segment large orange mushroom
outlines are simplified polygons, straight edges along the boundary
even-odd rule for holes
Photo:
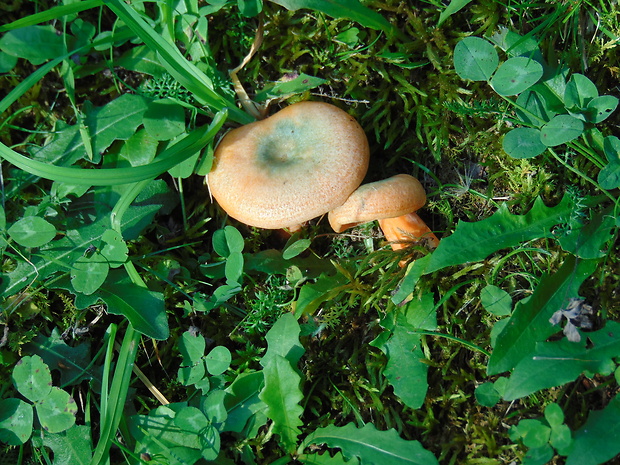
[[[367,172],[369,159],[369,147],[365,133],[353,117],[334,105],[320,102],[301,102],[289,106],[267,118],[232,130],[221,140],[215,151],[213,169],[208,175],[208,186],[213,197],[230,216],[248,225],[269,229],[288,228],[294,230],[311,219],[324,214],[343,204],[352,192],[358,188]]]

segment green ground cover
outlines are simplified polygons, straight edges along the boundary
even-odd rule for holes
[[[619,8],[616,2],[597,0],[538,1],[496,0],[409,1],[249,0],[138,2],[95,0],[52,2],[0,1],[3,15],[0,25],[0,253],[0,464],[442,464],[620,464],[620,263],[617,238],[620,225]],[[421,241],[394,252],[373,221],[337,235],[321,217],[290,237],[237,223],[211,201],[204,180],[212,167],[214,147],[227,130],[255,121],[255,115],[241,104],[229,71],[247,58],[237,75],[253,106],[270,113],[305,99],[332,103],[356,118],[369,138],[371,157],[366,183],[407,172],[421,180],[428,202],[419,214],[442,241],[434,250]]]

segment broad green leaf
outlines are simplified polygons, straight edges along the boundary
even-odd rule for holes
[[[510,213],[506,204],[502,204],[496,212],[490,217],[481,221],[468,223],[460,221],[457,225],[455,232],[450,236],[443,238],[435,251],[410,265],[400,287],[392,298],[394,303],[401,304],[412,291],[420,276],[439,270],[448,266],[463,264],[481,260],[502,249],[516,246],[523,242],[537,238],[553,237],[552,229],[557,225],[568,221],[574,208],[573,201],[566,195],[559,204],[553,207],[546,207],[540,198],[536,200],[531,210],[523,215],[514,215]],[[462,246],[467,243],[467,247]]]
[[[232,359],[230,351],[226,347],[222,346],[215,346],[207,355],[205,359],[208,372],[212,375],[215,376],[219,375],[225,372],[229,367]]]
[[[583,75],[575,72],[567,83],[564,95],[564,101],[567,109],[578,112],[586,107],[591,100],[599,96],[598,90],[595,84],[590,79]]]
[[[87,342],[72,346],[67,345],[62,338],[58,328],[54,328],[49,338],[40,333],[32,342],[23,347],[26,352],[39,355],[45,363],[52,371],[56,370],[60,375],[60,386],[63,387],[80,383],[84,379],[100,379],[100,376],[95,367],[90,366],[91,358],[89,352],[90,348]]]
[[[9,55],[26,59],[34,65],[39,65],[47,61],[63,55],[67,52],[67,44],[73,41],[71,36],[61,33],[52,26],[48,26],[32,25],[7,32],[0,39],[0,50]]]
[[[512,311],[512,300],[507,292],[497,286],[491,285],[487,285],[481,290],[480,295],[481,302],[484,308],[490,313],[496,316],[508,316]]]
[[[384,352],[388,359],[383,374],[393,388],[395,393],[406,406],[415,409],[420,408],[424,401],[428,388],[427,376],[428,364],[423,362],[426,358],[422,350],[420,335],[404,327],[398,323],[388,341],[379,348]]]
[[[73,264],[71,271],[71,283],[75,291],[86,295],[90,295],[97,291],[105,281],[108,275],[110,268],[106,259],[97,251],[90,256],[83,256],[78,258]]]
[[[329,453],[303,454],[297,457],[298,461],[305,465],[359,465],[359,459],[354,457],[346,461],[341,452],[339,452],[332,457]]]
[[[181,365],[187,366],[201,363],[205,354],[206,342],[204,336],[197,332],[188,330],[183,333],[179,339],[177,345],[183,360]]]
[[[545,407],[544,414],[545,418],[552,428],[561,425],[564,421],[564,413],[561,407],[556,403],[550,403]]]
[[[610,163],[616,162],[620,164],[620,138],[613,136],[608,136],[604,138],[603,143],[604,152],[607,159]]]
[[[59,433],[68,429],[75,424],[77,410],[77,406],[75,401],[68,393],[61,389],[54,386],[46,397],[35,402],[34,404],[37,416],[44,430],[50,433]]]
[[[87,465],[91,464],[93,445],[90,437],[91,429],[89,426],[81,425],[75,425],[62,433],[52,434],[47,433],[42,436],[41,441],[42,445],[51,449],[54,453],[54,465]]]
[[[533,87],[538,90],[529,89],[519,95],[516,101],[516,105],[524,109],[517,108],[516,112],[520,119],[526,124],[538,127],[552,119],[556,114],[547,102],[544,93],[541,92],[541,85]]]
[[[614,236],[615,226],[615,221],[612,209],[607,209],[601,212],[594,213],[592,218],[585,225],[575,224],[563,235],[560,236],[559,241],[563,249],[583,259],[594,259],[604,257],[607,253],[607,247]]]
[[[249,17],[253,17],[259,14],[262,10],[263,4],[263,0],[238,0],[238,6],[240,11],[243,16]]]
[[[33,428],[33,410],[32,406],[20,399],[12,398],[0,400],[0,441],[12,446],[17,446],[23,444],[30,438]]]
[[[598,465],[604,463],[620,454],[620,395],[616,395],[603,410],[591,411],[585,424],[574,433],[574,444],[566,460],[566,465]]]
[[[75,305],[79,308],[94,304],[100,299],[107,304],[107,311],[113,314],[125,316],[136,330],[148,337],[159,340],[165,340],[169,334],[169,330],[165,310],[163,294],[133,284],[129,278],[123,270],[111,270],[108,280],[94,293],[90,296],[77,295]]]
[[[469,4],[473,0],[451,0],[450,2],[444,9],[441,13],[437,25],[437,27],[441,26],[450,16],[456,13]]]
[[[377,430],[371,422],[358,429],[352,422],[342,427],[331,425],[324,428],[320,428],[309,434],[303,442],[301,448],[305,448],[312,444],[325,444],[330,447],[341,449],[343,456],[349,459],[357,456],[364,465],[435,465],[439,463],[432,453],[424,449],[418,441],[410,441],[402,439],[394,429],[383,431]]]
[[[611,190],[620,187],[620,161],[612,161],[607,164],[599,173],[597,179],[600,185],[604,189]]]
[[[27,399],[33,402],[43,399],[48,396],[52,388],[52,380],[49,368],[38,355],[24,357],[15,365],[12,375],[13,382],[18,391]]]
[[[300,388],[301,378],[297,371],[288,359],[281,355],[276,354],[270,356],[267,361],[262,360],[265,385],[258,397],[267,405],[266,415],[273,421],[273,432],[279,435],[283,448],[290,453],[294,452],[297,445],[297,438],[301,432],[300,427],[303,423],[300,417],[304,411],[300,403],[304,397]]]
[[[559,328],[551,324],[549,320],[555,311],[564,307],[571,297],[577,297],[579,288],[585,279],[593,273],[598,264],[597,260],[577,260],[571,255],[565,259],[561,268],[552,275],[543,277],[531,296],[524,302],[518,302],[508,323],[498,337],[487,368],[488,374],[491,375],[510,370],[518,365],[521,360],[532,355],[538,342],[545,341],[548,337],[557,332]]]
[[[206,396],[201,399],[200,407],[201,409],[212,423],[223,423],[227,420],[228,414],[224,401],[228,394],[226,391],[219,389],[211,392]]]
[[[243,269],[244,261],[243,254],[239,252],[231,252],[229,256],[226,258],[225,271],[225,275],[227,284],[233,286],[240,285],[242,281]]]
[[[9,295],[15,294],[28,285],[38,279],[43,280],[55,273],[61,271],[65,272],[70,271],[74,263],[87,252],[92,245],[98,246],[105,232],[109,229],[110,222],[109,215],[104,214],[89,224],[79,223],[76,229],[67,229],[64,236],[41,247],[38,253],[29,257],[29,262],[20,261],[14,270],[5,274],[1,274],[0,292]],[[136,239],[143,228],[151,223],[153,217],[167,201],[168,189],[165,182],[161,180],[156,180],[151,183],[128,210],[120,221],[125,240]],[[101,210],[105,210],[101,204],[102,199],[98,198],[98,209],[88,213],[101,215]],[[68,290],[74,291],[73,287],[67,287]],[[114,198],[112,206],[118,199]]]
[[[517,159],[528,158],[532,158],[543,153],[548,148],[541,142],[541,130],[534,128],[516,128],[508,132],[503,138],[502,145],[505,152],[512,157]]]
[[[557,115],[548,123],[541,128],[541,140],[544,145],[552,147],[560,145],[571,141],[577,138],[583,133],[584,127],[584,122],[570,115]]]
[[[166,72],[165,68],[160,64],[156,53],[144,45],[139,45],[131,48],[121,55],[121,57],[115,60],[115,65],[119,66],[128,70],[159,77]]]
[[[286,247],[286,248],[283,252],[282,256],[286,261],[297,256],[303,252],[309,247],[311,243],[311,239],[299,239]]]
[[[0,73],[7,73],[11,71],[16,65],[18,60],[18,57],[10,55],[0,50]]]
[[[513,57],[522,56],[535,59],[538,61],[541,55],[539,47],[539,41],[531,35],[523,36],[505,27],[500,27],[498,32],[491,36],[489,39],[502,50],[506,52],[508,56]]]
[[[572,432],[568,425],[564,424],[561,424],[556,426],[552,426],[549,442],[552,447],[556,449],[558,454],[563,456],[567,456],[570,452],[572,450],[573,438]]]
[[[292,79],[283,79],[271,85],[269,85],[255,95],[254,100],[258,102],[263,102],[272,99],[282,98],[291,95],[302,93],[317,87],[327,82],[326,80],[302,73]]]
[[[227,395],[224,402],[228,415],[223,430],[239,433],[251,422],[256,428],[261,426],[268,420],[264,413],[267,407],[265,403],[259,398],[259,394],[264,385],[264,376],[261,370],[257,372],[245,372],[236,377],[232,384],[226,388]]]
[[[501,399],[500,395],[492,382],[486,382],[476,387],[474,392],[476,400],[479,404],[485,407],[492,407],[496,405]]]
[[[244,238],[238,230],[232,226],[227,226],[224,228],[224,232],[229,252],[243,252],[245,244]]]
[[[273,2],[293,11],[300,9],[311,9],[319,11],[334,18],[346,18],[357,22],[363,26],[384,31],[392,34],[396,33],[395,28],[382,16],[378,13],[366,7],[356,0],[270,0]]]
[[[311,314],[323,303],[332,299],[341,292],[341,286],[346,285],[348,281],[346,277],[338,272],[336,275],[324,273],[313,283],[307,283],[302,286],[299,292],[295,308],[295,316],[299,317],[303,314]]]
[[[283,357],[289,361],[292,366],[296,366],[305,351],[299,340],[300,328],[296,318],[290,313],[284,313],[276,322],[268,332],[265,337],[267,341],[268,345],[267,351],[260,362],[263,367],[267,365],[272,357],[279,356]]]
[[[620,324],[609,320],[603,329],[588,333],[588,338],[591,342],[593,348],[587,348],[585,338],[579,343],[569,341],[565,338],[558,341],[536,343],[534,350],[518,363],[510,377],[503,396],[505,400],[514,400],[543,389],[562,385],[575,380],[581,373],[608,375],[612,373],[616,366],[613,359],[620,353]]]
[[[585,111],[587,121],[593,123],[598,124],[606,119],[614,112],[618,105],[618,98],[609,95],[605,95],[593,99],[589,102]]]
[[[156,157],[158,145],[158,141],[148,134],[146,130],[140,127],[133,136],[126,140],[121,148],[119,155],[119,160],[127,160],[131,166],[137,166],[146,165],[152,162]]]
[[[503,96],[509,96],[516,95],[527,90],[539,81],[543,74],[543,69],[541,64],[528,57],[515,57],[509,59],[501,65],[491,79],[490,84],[497,93]]]
[[[171,99],[160,99],[148,103],[146,110],[143,115],[143,124],[146,131],[150,136],[157,140],[171,140],[179,136],[184,132],[186,124],[185,119],[185,111],[183,107]]]
[[[117,268],[124,264],[128,258],[128,248],[125,242],[119,233],[112,229],[108,229],[103,234],[101,238],[102,246],[99,253],[107,260],[108,265],[112,268]]]
[[[56,228],[50,223],[44,219],[36,216],[29,216],[21,219],[14,223],[7,231],[9,235],[14,241],[23,246],[32,248],[36,247],[40,247],[50,242],[56,235]]]
[[[485,40],[478,37],[468,37],[458,42],[454,50],[454,65],[456,73],[463,79],[478,81],[484,81],[489,80],[498,67],[499,59],[497,52],[492,44]]]
[[[520,421],[515,427],[511,428],[511,434],[517,434],[525,446],[531,449],[536,449],[546,446],[550,437],[551,429],[546,425],[537,419],[525,419]]]

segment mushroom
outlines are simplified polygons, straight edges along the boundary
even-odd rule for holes
[[[220,142],[214,153],[214,166],[206,179],[212,196],[229,215],[239,221],[252,226],[268,229],[298,229],[302,224],[343,204],[361,183],[368,169],[369,149],[367,138],[361,126],[348,113],[330,104],[319,102],[301,102],[286,107],[268,118],[245,125],[228,132]]]
[[[328,217],[331,227],[338,233],[359,224],[377,220],[386,238],[394,250],[403,249],[409,242],[425,240],[430,247],[437,247],[439,240],[425,223],[415,212],[425,204],[426,200],[425,192],[419,181],[412,176],[405,174],[399,174],[387,179],[363,185],[353,192],[346,202],[329,213]]]

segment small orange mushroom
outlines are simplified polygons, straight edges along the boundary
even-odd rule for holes
[[[426,241],[430,247],[437,247],[439,240],[430,229],[415,212],[426,203],[426,193],[418,180],[410,175],[400,174],[387,179],[363,185],[353,192],[345,203],[331,211],[328,216],[329,222],[335,232],[340,232],[362,223],[378,220],[382,231],[394,250],[402,249],[409,243],[413,241]]]
[[[207,179],[211,194],[223,209],[232,217],[248,225],[267,229],[298,228],[302,224],[339,206],[359,187],[368,169],[369,147],[365,133],[356,120],[344,111],[333,105],[320,102],[301,102],[286,107],[268,118],[232,130],[221,140],[214,154],[214,165]]]

